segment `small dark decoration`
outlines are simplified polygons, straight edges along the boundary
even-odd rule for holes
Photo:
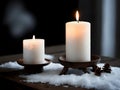
[[[101,68],[99,67],[97,67],[95,71],[95,75],[100,76],[102,71],[101,72]]]
[[[97,65],[93,65],[92,68],[92,72],[96,72],[94,71],[99,67]]]
[[[103,67],[103,72],[110,73],[111,73],[111,68],[109,64],[107,62]]]
[[[102,72],[111,73],[111,68],[109,64],[107,63],[106,62],[102,69],[99,67],[95,65],[94,64],[93,71],[95,74],[95,75],[100,76]]]

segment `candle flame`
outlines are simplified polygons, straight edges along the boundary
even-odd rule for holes
[[[35,35],[33,35],[33,40],[35,40]]]
[[[78,11],[76,11],[76,20],[79,21],[79,18],[80,16]]]

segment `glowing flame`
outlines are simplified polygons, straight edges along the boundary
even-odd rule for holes
[[[80,16],[78,11],[76,11],[76,20],[79,21],[79,18]]]
[[[35,35],[33,35],[33,40],[35,40]]]

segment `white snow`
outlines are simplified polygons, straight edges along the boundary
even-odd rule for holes
[[[7,68],[19,70],[19,69],[23,69],[25,67],[20,65],[16,62],[18,61],[10,61],[5,63],[4,63],[0,65],[0,68]],[[54,60],[55,56],[47,54],[45,54],[45,58],[48,59],[52,60],[50,61]]]
[[[27,75],[21,75],[19,76],[25,78],[24,82],[28,82],[37,83],[39,82],[44,83],[48,83],[52,85],[58,86],[63,85],[71,85],[75,87],[84,87],[89,89],[90,88],[95,88],[97,90],[120,90],[120,68],[118,67],[112,67],[111,65],[112,72],[110,73],[102,73],[101,76],[97,76],[93,73],[95,72],[90,72],[88,75],[88,73],[77,75],[79,74],[72,73],[73,70],[71,69],[69,69],[69,72],[65,75],[59,75],[59,74],[61,71],[63,67],[61,64],[57,63],[53,63],[49,64],[50,65],[44,67],[44,72],[35,74]],[[102,63],[97,66],[101,67],[105,64]],[[81,70],[80,74],[82,72]]]
[[[19,69],[17,70],[22,69],[25,67],[20,65],[16,62],[18,61],[11,62],[11,61],[8,62],[4,63],[0,65],[1,68],[6,68],[15,69]]]
[[[63,68],[62,64],[56,63],[51,62],[50,64],[44,67],[44,71],[41,73],[26,75],[21,75],[19,76],[25,78],[24,81],[25,82],[31,83],[29,82],[36,83],[40,82],[43,83],[48,83],[52,85],[58,86],[62,85],[67,88],[70,85],[76,87],[84,87],[89,89],[90,88],[95,88],[97,90],[120,90],[120,67],[115,67],[111,66],[112,71],[110,72],[112,73],[103,73],[99,76],[97,76],[93,73],[95,72],[85,73],[83,73],[82,70],[72,69],[70,68],[67,74],[65,75],[59,75],[59,74]],[[6,68],[19,69],[23,69],[24,67],[18,64],[15,60],[14,62],[9,61],[11,62],[7,62],[0,65],[0,68]],[[46,58],[50,59],[54,59],[55,58],[49,55],[46,55]],[[103,67],[104,63],[101,63],[97,65],[100,67]]]

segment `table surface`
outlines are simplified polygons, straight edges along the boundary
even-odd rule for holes
[[[19,77],[19,76],[21,73],[21,71],[15,70],[14,71],[10,69],[0,68],[0,83],[1,85],[0,89],[4,90],[8,89],[17,90],[27,90],[25,89],[32,90],[96,90],[94,89],[87,89],[79,87],[77,88],[70,86],[66,88],[67,87],[60,86],[56,86],[47,84],[37,83],[29,83],[23,82],[24,79]],[[54,55],[55,57],[54,62],[58,62],[58,57],[65,54],[65,45],[55,45],[57,46],[52,46],[46,47],[45,52],[47,54]],[[101,61],[99,62],[104,63],[108,63],[112,66],[115,66],[120,67],[120,59],[113,58],[101,56]],[[15,54],[17,55],[13,55],[1,56],[0,59],[0,64],[10,61],[15,61],[21,58],[23,58],[23,55],[21,54]]]

